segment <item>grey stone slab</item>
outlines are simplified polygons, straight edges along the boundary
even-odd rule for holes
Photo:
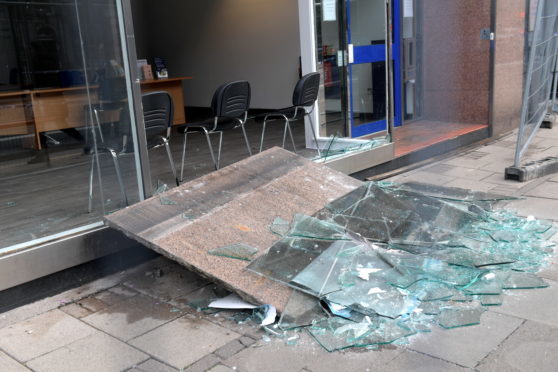
[[[397,182],[420,182],[429,184],[440,185],[444,185],[456,179],[453,177],[442,174],[434,173],[430,171],[418,171],[408,176],[404,176],[400,178],[398,178]]]
[[[540,219],[550,219],[558,221],[558,200],[546,199],[531,197],[527,197],[523,199],[511,201],[506,204],[506,208],[517,211],[521,216],[533,216]]]
[[[469,369],[443,360],[422,354],[407,350],[406,350],[390,362],[385,367],[385,371],[426,372],[461,372],[468,371]]]
[[[94,295],[95,299],[102,301],[106,305],[110,306],[127,299],[135,296],[139,293],[123,286],[118,286],[107,290],[103,291]]]
[[[159,298],[164,301],[168,301],[191,292],[209,283],[207,280],[192,272],[176,263],[170,261],[163,267],[152,270],[147,270],[143,272],[139,272],[127,279],[124,284],[128,287],[148,295]]]
[[[30,370],[18,362],[1,351],[0,352],[0,371],[13,372],[26,372],[30,371]]]
[[[86,317],[82,318],[83,321],[107,333],[125,341],[138,336],[147,332],[182,315],[182,311],[170,305],[148,296],[138,295],[127,300],[119,302],[98,312]]]
[[[230,368],[223,365],[219,364],[207,371],[210,372],[233,372],[234,370]]]
[[[96,331],[93,328],[70,316],[61,311],[56,309],[4,328],[0,329],[0,348],[2,349],[18,360],[24,362],[73,342],[91,335]]]
[[[555,310],[558,308],[558,282],[547,279],[548,288],[524,290],[513,290],[507,291],[503,304],[497,307],[492,307],[491,311],[509,315],[516,317],[541,322],[558,328],[558,311]]]
[[[2,328],[25,320],[67,304],[72,303],[95,293],[114,286],[118,284],[122,279],[122,274],[118,273],[97,280],[77,288],[72,289],[51,297],[11,310],[0,315],[0,328]]]
[[[153,359],[150,359],[136,366],[137,371],[148,372],[174,372],[178,371],[178,370]]]
[[[541,268],[541,269],[537,274],[538,276],[543,278],[548,279],[555,281],[558,281],[558,248],[555,247],[553,254],[549,257]]]
[[[222,363],[239,371],[268,371],[272,372],[299,371],[305,369],[311,371],[366,371],[385,370],[386,365],[401,353],[403,349],[393,346],[384,347],[377,351],[351,350],[329,353],[320,346],[306,333],[301,333],[299,342],[295,345],[287,345],[284,340],[274,338],[269,342],[260,341],[256,344],[244,350]]]
[[[558,182],[551,182],[547,181],[528,191],[525,195],[539,197],[541,198],[558,199]]]
[[[489,171],[482,169],[467,168],[441,164],[440,167],[445,166],[450,168],[446,168],[439,173],[441,173],[448,176],[455,177],[459,179],[476,180],[482,180],[494,174],[494,172]]]
[[[190,365],[216,350],[231,341],[239,337],[240,335],[229,330],[216,325],[206,320],[187,315],[162,326],[135,339],[128,342],[132,345],[154,356],[158,359],[178,369],[186,367]]]
[[[483,314],[480,325],[450,329],[433,328],[431,333],[420,334],[411,338],[408,348],[417,351],[466,367],[472,368],[495,348],[522,323],[522,320],[512,317],[495,313],[487,312]]]
[[[214,353],[216,355],[223,359],[226,359],[230,357],[239,352],[245,348],[245,345],[238,340],[234,340],[216,350]]]
[[[78,301],[77,304],[85,308],[91,312],[96,312],[101,310],[107,307],[109,305],[108,304],[95,297],[88,297]]]
[[[89,315],[93,313],[89,310],[81,306],[77,303],[73,303],[68,305],[67,305],[60,308],[60,310],[61,310],[67,314],[79,319]]]
[[[97,371],[115,372],[124,370],[136,365],[149,357],[149,356],[137,350],[114,338],[100,332],[97,332],[92,335],[72,343],[32,360],[26,364],[36,372],[73,372],[77,371],[84,372],[99,372]]]
[[[484,159],[477,159],[457,156],[456,157],[444,161],[443,164],[446,164],[461,167],[471,168],[476,169],[484,169],[485,166],[490,163],[489,156]]]
[[[221,362],[221,359],[213,354],[209,354],[204,357],[191,365],[185,369],[183,370],[186,372],[203,372],[207,371]]]
[[[245,336],[244,336],[239,339],[239,341],[245,346],[250,346],[256,342],[253,338]]]
[[[470,179],[466,179],[458,178],[444,185],[444,186],[461,188],[485,192],[492,190],[496,185],[477,180]]]
[[[558,328],[535,322],[527,321],[503,343],[485,359],[478,365],[476,369],[482,372],[519,371],[529,372],[534,371],[556,371],[558,364]]]

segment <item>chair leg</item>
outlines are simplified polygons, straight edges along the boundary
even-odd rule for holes
[[[264,118],[263,124],[261,138],[260,143],[260,147],[259,152],[262,152],[263,148],[264,137],[265,133],[266,125],[266,121]]]
[[[125,206],[129,206],[128,201],[122,177],[119,163],[118,158],[118,156],[114,150],[109,150],[110,153],[112,157],[116,172],[118,180],[121,193],[124,200]]]
[[[311,113],[310,115],[308,115],[310,121],[311,127],[312,132],[316,146],[317,152],[318,152],[318,156],[321,157],[321,153],[318,140],[316,134],[312,117]]]
[[[169,144],[169,142],[167,138],[163,138],[163,142],[165,146],[166,150],[169,160],[173,174],[173,175],[175,179],[177,187],[178,186],[180,185],[179,179],[178,179],[176,170],[172,154]]]
[[[252,153],[250,145],[246,132],[244,125],[243,123],[241,126],[241,127],[244,137],[245,141],[248,151],[249,155],[252,156]]]
[[[218,164],[215,157],[211,140],[209,132],[204,128],[204,131],[208,145],[211,157],[214,164],[216,170],[218,170]]]
[[[291,140],[293,147],[294,154],[295,153],[297,153],[296,147],[294,139],[291,128],[290,123],[291,122],[287,121],[286,125],[288,129],[288,130]]]
[[[181,168],[180,181],[184,181],[183,170],[184,172],[185,157],[187,141],[187,137],[188,133],[186,131],[184,134],[184,141],[183,146],[182,157]]]
[[[222,145],[223,133],[222,131],[217,133],[219,133],[219,144],[218,148],[217,163],[216,169],[217,171],[220,167],[220,161]]]
[[[284,131],[283,137],[282,148],[285,148],[286,142],[286,138],[288,129],[288,125],[289,123],[287,118],[285,118],[285,122]]]
[[[91,213],[92,211],[93,188],[94,169],[95,165],[95,156],[93,153],[91,156],[90,170],[89,179],[89,184],[88,205],[88,213]]]

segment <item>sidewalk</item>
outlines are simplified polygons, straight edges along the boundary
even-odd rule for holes
[[[523,371],[553,371],[558,363],[558,252],[539,275],[547,280],[549,288],[533,290],[516,290],[505,298],[504,305],[492,307],[483,315],[481,325],[447,330],[435,329],[430,333],[413,336],[407,346],[388,345],[374,351],[354,349],[329,354],[304,333],[296,345],[288,345],[284,340],[264,337],[264,333],[251,323],[240,324],[229,318],[235,313],[221,312],[210,315],[198,312],[185,304],[187,295],[198,289],[212,284],[174,263],[162,257],[121,273],[109,276],[73,290],[0,314],[0,371],[178,371],[301,371],[457,371],[471,369],[482,371],[518,370]],[[524,183],[503,180],[504,168],[513,162],[515,137],[511,135],[487,145],[479,147],[390,179],[396,182],[414,181],[525,197],[507,204],[507,208],[516,210],[522,215],[558,221],[558,174]],[[545,156],[558,155],[558,129],[541,129],[526,158],[539,159]]]

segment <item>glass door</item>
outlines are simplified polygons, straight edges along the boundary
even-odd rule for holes
[[[387,28],[387,12],[385,0],[346,0],[348,73],[348,111],[350,137],[354,138],[388,130],[387,116],[388,104],[388,80],[386,50]],[[392,64],[394,72],[394,125],[400,125],[399,86],[399,43],[394,43],[393,47]],[[398,41],[399,17],[395,16],[393,23],[393,40]],[[399,15],[398,0],[393,0],[393,15]]]

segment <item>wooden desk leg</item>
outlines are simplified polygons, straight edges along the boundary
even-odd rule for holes
[[[38,130],[37,125],[35,120],[33,121],[34,131],[34,143],[35,149],[40,150],[42,149],[40,137],[40,133]],[[34,120],[37,117],[35,112],[36,104],[35,100],[35,96],[34,94],[30,94],[31,99],[31,103],[33,115]]]

